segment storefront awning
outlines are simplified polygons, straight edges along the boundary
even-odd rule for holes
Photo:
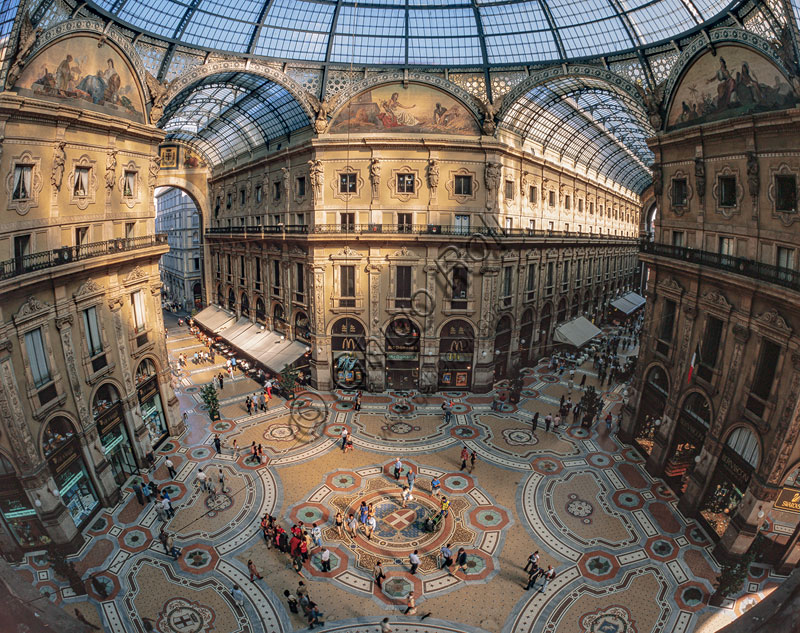
[[[225,336],[231,344],[243,351],[249,346],[252,346],[255,339],[262,333],[259,325],[251,323],[243,329],[238,329],[232,336]]]
[[[249,319],[242,317],[235,323],[224,330],[222,337],[230,344],[236,345],[234,339],[250,327],[252,323]],[[217,330],[218,333],[221,330]]]
[[[214,304],[203,309],[194,317],[194,321],[198,323],[207,329],[214,332],[218,332],[232,324],[236,316]]]
[[[579,348],[583,346],[602,331],[584,317],[580,316],[572,320],[557,326],[554,332],[554,340],[558,342],[567,344]]]
[[[636,306],[628,301],[624,297],[620,297],[610,302],[611,306],[627,315],[632,313],[637,309]]]
[[[630,303],[634,304],[637,309],[642,306],[646,303],[646,299],[640,295],[634,292],[629,292],[622,297]]]
[[[285,345],[281,345],[278,353],[271,358],[270,362],[267,366],[276,373],[280,373],[286,366],[290,365],[306,353],[306,345],[296,341],[292,341]]]

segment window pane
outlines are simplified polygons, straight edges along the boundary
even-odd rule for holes
[[[411,298],[411,272],[412,270],[410,266],[398,266],[396,276],[397,286],[396,297],[401,298]]]
[[[83,313],[87,343],[90,355],[93,356],[101,352],[102,348],[99,330],[99,325],[95,307],[87,308]]]
[[[355,266],[341,266],[341,273],[342,296],[347,297],[355,297]]]
[[[25,343],[34,383],[37,388],[42,386],[50,381],[49,365],[44,348],[41,330],[40,328],[25,334]]]

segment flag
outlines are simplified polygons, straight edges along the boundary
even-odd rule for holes
[[[692,376],[700,355],[699,350],[699,344],[698,344],[692,356],[688,372],[687,384],[691,382]]]

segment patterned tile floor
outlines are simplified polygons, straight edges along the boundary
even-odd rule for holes
[[[142,508],[128,487],[119,504],[100,513],[85,532],[85,545],[73,560],[81,573],[96,573],[109,595],[76,597],[41,557],[30,554],[17,570],[70,612],[76,607],[106,632],[141,633],[146,622],[162,633],[276,633],[305,629],[305,622],[286,608],[283,589],[295,590],[299,578],[285,555],[266,547],[257,524],[267,511],[287,526],[296,521],[323,523],[323,542],[331,550],[331,571],[323,572],[315,549],[302,577],[325,616],[327,631],[374,632],[380,619],[389,616],[395,631],[493,633],[712,633],[767,595],[783,578],[754,567],[744,594],[716,609],[707,605],[719,567],[711,554],[712,542],[700,527],[677,512],[677,501],[661,481],[650,478],[635,450],[621,445],[604,429],[561,428],[556,433],[530,429],[531,414],[553,412],[568,385],[542,365],[526,371],[524,400],[500,413],[490,410],[491,396],[452,392],[455,414],[447,425],[440,414],[443,395],[415,396],[407,413],[397,411],[398,394],[365,394],[361,412],[355,412],[347,394],[308,394],[292,410],[276,397],[267,411],[248,415],[243,402],[257,387],[243,376],[227,382],[220,398],[223,419],[211,424],[199,400],[198,390],[218,371],[190,364],[176,385],[181,407],[188,415],[188,431],[160,446],[159,455],[172,455],[178,475],[170,480],[162,459],[150,477],[170,488],[177,512],[167,525],[183,552],[177,562],[165,554],[156,536],[161,523],[152,508]],[[356,513],[362,500],[375,503],[380,525],[374,536],[339,534],[332,523],[337,511]],[[538,548],[543,565],[553,565],[558,576],[543,592],[525,591],[524,561]],[[391,466],[397,456],[417,475],[413,500],[403,509]],[[435,475],[452,503],[449,515],[432,533],[425,530],[425,518],[439,505],[429,486]],[[466,570],[451,575],[439,568],[438,549],[447,542],[469,554]],[[222,467],[227,491],[211,501],[195,485],[199,467],[215,473]],[[168,315],[170,353],[191,355],[200,345]],[[233,455],[233,439],[242,447],[262,443],[267,461],[253,465],[245,454]],[[610,411],[617,415],[621,405],[620,387],[602,390]],[[478,454],[475,470],[459,472],[461,447]],[[356,451],[342,454],[337,442],[343,427],[352,432]],[[416,594],[419,612],[413,618],[402,615],[409,591]],[[379,559],[387,576],[381,589],[373,583],[372,568]],[[422,561],[416,576],[409,573],[408,553],[418,548]],[[246,565],[251,558],[265,578],[250,583]],[[229,593],[233,582],[242,586],[246,599],[240,607]],[[210,442],[216,431],[224,438],[223,454],[217,454]],[[587,363],[588,385],[597,380]]]

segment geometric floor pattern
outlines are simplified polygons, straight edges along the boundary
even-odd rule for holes
[[[543,365],[526,370],[522,402],[492,411],[493,394],[447,393],[406,399],[399,393],[364,394],[361,412],[355,412],[348,394],[307,394],[293,410],[276,397],[267,411],[248,415],[243,402],[258,386],[242,376],[226,383],[220,398],[222,419],[210,424],[197,393],[220,369],[189,364],[176,381],[181,409],[188,414],[187,432],[161,445],[157,467],[146,476],[169,490],[177,514],[166,524],[182,551],[177,561],[166,555],[157,537],[161,523],[152,507],[141,506],[128,486],[116,507],[103,510],[85,530],[83,549],[72,559],[81,574],[95,574],[106,596],[91,588],[88,596],[77,597],[41,556],[29,555],[16,570],[53,602],[81,613],[103,630],[128,633],[152,630],[164,633],[274,633],[305,629],[303,618],[290,612],[282,594],[302,580],[325,615],[326,630],[371,633],[387,615],[396,630],[407,632],[530,633],[712,633],[767,595],[783,578],[754,565],[742,595],[716,608],[707,605],[719,567],[711,554],[713,542],[695,522],[682,516],[668,487],[645,472],[642,459],[601,426],[590,431],[573,426],[550,432],[531,429],[531,415],[553,413],[569,385]],[[258,525],[265,512],[276,516],[286,529],[298,521],[323,525],[323,543],[331,553],[331,570],[323,573],[318,549],[313,550],[300,579],[287,557],[265,544]],[[339,534],[333,523],[337,512],[357,515],[360,503],[374,504],[378,525],[374,536]],[[534,549],[558,574],[544,592],[525,591],[525,561]],[[191,356],[200,345],[167,314],[169,354]],[[226,492],[209,501],[196,484],[199,469],[224,472]],[[424,520],[440,507],[429,486],[435,476],[451,502],[449,516],[430,532]],[[466,572],[446,573],[437,554],[444,543],[467,552]],[[600,389],[609,411],[616,415],[621,407],[621,386]],[[416,475],[413,497],[403,508],[400,488],[409,469]],[[477,454],[475,469],[459,470],[463,446]],[[416,617],[403,616],[406,597],[413,591],[420,609]],[[344,427],[352,435],[355,451],[342,453],[338,441]],[[454,401],[454,414],[447,424],[440,413],[443,396]],[[409,574],[408,554],[418,549],[421,561],[417,574]],[[380,560],[386,576],[381,589],[374,583],[372,569]],[[246,561],[253,560],[264,578],[250,583]],[[262,444],[265,460],[252,460],[247,449],[253,443]],[[245,591],[243,608],[230,596],[234,582]],[[398,456],[405,467],[400,483],[391,470]],[[178,473],[173,480],[162,463],[169,454]],[[211,440],[216,432],[223,438],[223,452],[217,455]],[[577,373],[587,372],[587,385],[598,385],[589,363]]]

